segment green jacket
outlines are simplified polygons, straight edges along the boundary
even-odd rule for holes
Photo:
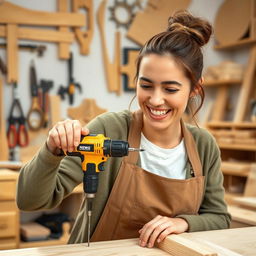
[[[53,208],[59,205],[64,198],[68,196],[77,185],[81,183],[83,179],[83,175],[80,158],[76,157],[70,157],[56,156],[49,152],[45,144],[33,159],[21,169],[18,182],[17,197],[17,205],[21,210],[30,211]],[[223,176],[220,170],[220,152],[213,137],[204,129],[189,125],[186,125],[194,138],[201,161],[205,178],[204,194],[198,215],[179,215],[189,223],[189,232],[228,228],[231,219],[224,200]],[[101,134],[116,140],[127,140],[132,116],[130,111],[125,111],[117,113],[105,113],[92,120],[88,125],[90,133]],[[105,164],[105,171],[99,174],[99,184],[98,191],[93,203],[93,211],[91,227],[91,235],[95,229],[106,203],[118,173],[122,158],[110,158]],[[84,200],[82,204],[75,223],[72,230],[69,243],[78,243],[87,241],[86,205]],[[192,176],[190,165],[188,162],[187,169],[187,179]]]

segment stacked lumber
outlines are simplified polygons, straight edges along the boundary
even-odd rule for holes
[[[233,80],[242,80],[244,72],[244,68],[243,65],[240,64],[232,61],[224,61],[219,64],[214,66],[209,66],[206,71],[204,75],[205,81],[209,82],[210,81],[214,81]]]
[[[254,130],[245,129],[243,130],[234,130],[224,129],[221,129],[217,130],[212,130],[211,132],[214,136],[216,139],[218,143],[233,144],[244,144],[255,145],[256,143],[256,131]]]

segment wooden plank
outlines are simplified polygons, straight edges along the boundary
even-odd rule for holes
[[[7,27],[7,68],[8,72],[7,75],[7,79],[8,83],[11,83],[18,82],[18,48],[17,29],[17,25],[13,24],[8,24]]]
[[[126,240],[121,240],[102,242],[91,243],[91,247],[87,247],[86,244],[78,244],[48,247],[36,248],[23,249],[8,251],[1,251],[0,255],[3,256],[11,255],[16,256],[32,256],[46,255],[50,256],[57,255],[83,256],[88,255],[105,255],[112,256],[116,255],[137,256],[142,255],[146,256],[161,255],[171,255],[157,248],[153,248],[149,249],[138,246],[138,239],[128,239]],[[251,227],[247,228],[243,228],[219,230],[199,232],[184,233],[177,236],[184,238],[187,241],[191,241],[204,247],[210,248],[216,252],[219,256],[234,255],[239,255],[254,256],[256,247],[256,235],[255,237],[256,227]],[[223,254],[223,252],[228,252],[231,254]],[[172,256],[177,256],[177,254],[172,254]],[[185,255],[192,255],[190,254],[182,254]]]
[[[57,122],[61,121],[61,100],[59,95],[49,95],[50,104],[50,121],[51,119],[50,126],[53,127]]]
[[[256,39],[256,0],[251,0],[251,21],[250,32],[250,36],[252,39]]]
[[[253,82],[255,77],[256,65],[256,46],[252,46],[250,54],[249,59],[246,70],[245,70],[243,83],[241,87],[238,102],[236,109],[234,120],[234,122],[242,122],[244,119],[249,106],[249,102],[253,86]]]
[[[251,164],[250,162],[246,162],[228,161],[222,161],[221,165],[221,169],[224,174],[230,174],[234,175],[247,177],[248,176],[250,172]]]
[[[220,121],[216,122],[210,121],[212,122],[208,122],[207,125],[210,128],[240,128],[238,129],[243,128],[247,128],[251,129],[252,128],[256,128],[256,123],[250,122],[238,122],[236,123],[228,121]]]
[[[22,242],[20,244],[20,248],[30,248],[46,246],[63,245],[67,244],[67,242],[69,237],[70,223],[68,222],[64,222],[62,225],[63,232],[62,236],[58,239],[51,239],[43,241],[24,242]]]
[[[242,207],[252,209],[252,210],[256,210],[256,197],[238,197],[233,199],[234,202],[239,204]]]
[[[212,132],[214,136],[224,137],[241,138],[239,139],[255,138],[256,136],[256,131],[254,130],[233,130],[227,129],[229,130],[221,129],[219,130],[215,130]]]
[[[0,256],[5,256],[9,255],[18,256],[32,256],[46,255],[50,256],[59,255],[82,256],[88,255],[95,256],[93,255],[112,256],[122,255],[129,256],[154,256],[169,255],[176,256],[179,254],[170,254],[157,248],[153,248],[149,249],[138,246],[138,239],[114,240],[116,241],[97,242],[91,243],[90,248],[84,243],[80,244],[66,245],[46,247],[22,249],[9,251],[0,251]],[[193,244],[200,245],[200,248],[209,248],[220,256],[235,256],[233,255],[255,256],[256,244],[256,235],[255,237],[256,227],[250,227],[246,228],[242,228],[218,230],[198,232],[184,233],[177,236],[182,237],[182,241],[189,241],[189,245]],[[186,253],[181,256],[191,255]],[[176,236],[175,234],[170,236]]]
[[[16,170],[21,168],[22,166],[22,162],[18,161],[0,161],[0,169],[5,168],[9,169],[10,170]]]
[[[85,22],[84,15],[82,14],[66,13],[55,13],[39,11],[35,11],[30,9],[24,8],[14,4],[4,1],[0,6],[0,23],[22,24],[26,25],[30,25],[37,26],[35,25],[46,26],[84,26]]]
[[[8,169],[4,168],[5,169],[0,169],[0,181],[11,181],[15,180],[16,181],[18,177],[18,172],[12,171]]]
[[[29,40],[41,41],[52,42],[58,42],[71,43],[74,41],[74,37],[73,33],[69,32],[65,32],[57,31],[46,29],[37,29],[21,27],[17,27],[17,35],[18,39]],[[6,26],[1,25],[3,26],[0,26],[0,37],[6,37],[7,35],[7,31]]]
[[[193,241],[177,235],[169,235],[164,241],[159,244],[159,248],[167,252],[172,255],[179,256],[189,255],[192,256],[217,256],[217,253],[213,250],[205,245],[201,243],[197,243]]]
[[[234,43],[230,43],[224,44],[215,45],[214,48],[216,50],[232,50],[237,49],[243,47],[247,47],[256,43],[256,39],[252,39],[251,38],[247,39],[243,39],[238,41]]]
[[[230,256],[232,255],[255,256],[256,246],[256,227],[249,227],[245,228],[227,229],[212,231],[195,232],[189,233],[182,233],[182,237],[193,240],[194,242],[198,242],[202,244],[206,244],[209,248],[210,247],[217,252],[219,256]],[[220,247],[227,249],[234,254],[223,254],[222,251],[217,248]],[[211,244],[215,244],[212,248]]]
[[[97,104],[95,100],[96,99],[92,99],[86,98],[88,99],[84,99],[81,104],[77,107],[70,107],[67,109],[67,113],[70,118],[79,120],[80,121],[82,125],[86,125],[90,121],[97,116],[107,111],[107,109],[100,108]]]
[[[80,46],[80,53],[84,55],[88,55],[90,50],[90,44],[92,40],[94,29],[94,16],[93,1],[91,0],[73,0],[73,12],[78,12],[80,8],[81,9],[84,9],[86,13],[86,19],[88,22],[87,26],[85,31],[82,31],[81,28],[74,28],[75,34],[77,39]]]
[[[251,167],[251,169],[248,177],[247,180],[244,192],[244,196],[251,196],[249,197],[254,196],[255,198],[256,194],[256,188],[255,190],[256,186],[256,164],[252,164]]]
[[[252,151],[256,151],[256,145],[244,144],[237,144],[225,143],[221,142],[219,143],[218,141],[218,146],[222,149],[230,149],[237,150],[242,151],[240,150]]]
[[[239,79],[232,79],[230,80],[225,80],[209,81],[205,81],[203,84],[203,86],[208,87],[215,87],[225,85],[231,85],[240,84],[243,82]]]
[[[106,78],[107,80],[107,84],[109,92],[115,92],[120,95],[121,84],[120,69],[121,63],[120,65],[121,37],[120,33],[118,30],[115,34],[115,46],[114,61],[111,63],[109,59],[108,53],[107,49],[108,50],[105,37],[104,26],[105,12],[106,4],[106,0],[103,0],[100,5],[97,15],[97,19],[99,27],[101,40],[103,56],[103,60],[104,64]]]
[[[70,45],[68,43],[60,42],[58,46],[58,55],[60,59],[69,59],[70,57]],[[58,0],[57,5],[58,3],[58,11],[61,12],[68,12],[68,4],[67,0]],[[59,31],[62,32],[69,32],[68,26],[61,26],[60,28],[59,26]]]
[[[228,101],[228,86],[226,85],[224,85],[218,88],[216,100],[213,109],[213,111],[211,119],[213,121],[220,121],[224,119],[225,115],[226,106]]]
[[[6,121],[4,107],[3,81],[1,75],[0,76],[0,142],[1,140],[0,147],[0,161],[7,161],[9,157],[9,150],[7,141],[6,130]]]
[[[228,210],[231,215],[233,220],[250,225],[255,226],[256,226],[256,212],[252,210],[245,209],[237,206],[233,206],[229,205],[228,208]]]
[[[170,254],[163,251],[157,248],[151,248],[151,249],[140,247],[137,239],[129,239],[125,240],[118,240],[114,241],[102,242],[91,243],[89,248],[85,243],[80,244],[68,245],[56,246],[36,248],[21,249],[9,251],[0,251],[0,256],[10,256],[10,251],[12,256],[36,256],[43,255],[54,256],[58,255],[81,256],[87,256],[85,255],[96,256],[100,255],[111,256],[123,255],[130,256],[170,256]]]

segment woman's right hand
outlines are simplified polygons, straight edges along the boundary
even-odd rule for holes
[[[68,151],[71,152],[79,145],[81,139],[81,135],[88,135],[89,131],[86,127],[82,127],[80,122],[77,120],[72,120],[66,119],[68,120],[58,122],[49,132],[48,137],[46,143],[48,148],[52,153],[58,155],[56,154],[60,153],[60,149],[64,151],[64,152]]]

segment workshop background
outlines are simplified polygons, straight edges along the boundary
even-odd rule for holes
[[[204,68],[206,99],[203,107],[197,118],[198,124],[208,129],[216,138],[222,154],[222,169],[225,179],[226,198],[233,216],[233,227],[256,225],[256,191],[255,187],[256,181],[256,98],[255,81],[256,59],[256,0],[243,0],[123,0],[43,0],[0,0],[0,55],[2,66],[0,73],[0,169],[0,249],[16,248],[65,243],[67,241],[69,225],[64,230],[64,234],[53,241],[27,242],[20,240],[20,234],[26,237],[32,229],[24,225],[40,214],[22,214],[15,208],[15,185],[19,168],[25,162],[31,159],[33,155],[45,141],[49,129],[55,122],[68,118],[78,119],[85,124],[97,115],[106,111],[121,111],[128,108],[135,93],[133,80],[136,54],[146,38],[166,28],[167,17],[174,11],[180,9],[188,9],[192,14],[206,18],[214,25],[215,34],[204,48]],[[82,189],[78,188],[61,206],[61,212],[67,214],[59,217],[65,225],[68,217],[71,226],[77,213],[82,195]],[[28,141],[19,144],[12,132],[19,126],[17,122],[20,112],[17,104],[13,113],[13,123],[10,127],[11,110],[16,96],[20,103],[25,119],[24,127],[28,134]],[[36,85],[32,90],[42,95],[41,100],[31,97],[31,79]],[[29,123],[27,118],[31,109],[35,110]],[[134,100],[131,109],[135,110],[138,106]],[[61,14],[58,19],[48,13]],[[38,120],[38,114],[43,114],[42,120]],[[6,206],[6,202],[11,202],[11,208]],[[49,234],[45,231],[44,240]],[[45,109],[44,101],[48,103]],[[44,17],[42,12],[47,13]]]

